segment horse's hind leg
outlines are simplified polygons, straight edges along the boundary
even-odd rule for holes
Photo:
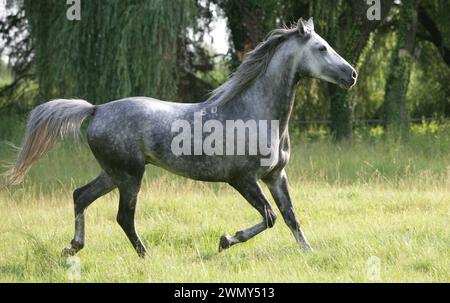
[[[84,212],[87,207],[98,198],[108,193],[116,187],[111,178],[105,172],[101,172],[101,174],[95,179],[86,185],[75,190],[73,194],[75,215],[75,234],[74,238],[71,242],[71,247],[63,250],[64,254],[73,255],[84,247],[85,235],[85,225]]]
[[[276,215],[272,209],[256,179],[251,178],[230,184],[241,193],[241,194],[252,206],[256,208],[263,218],[262,222],[250,228],[237,232],[233,237],[225,234],[220,238],[219,247],[219,251],[226,249],[238,243],[245,242],[268,228],[272,227],[274,224],[276,219]]]
[[[139,192],[144,171],[144,168],[136,170],[131,174],[124,172],[117,176],[115,176],[115,180],[117,180],[118,188],[120,193],[119,208],[117,216],[117,222],[122,228],[138,254],[141,257],[145,257],[146,253],[146,249],[136,231],[135,224],[135,213],[137,201],[137,197]]]

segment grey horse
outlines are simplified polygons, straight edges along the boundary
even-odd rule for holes
[[[348,89],[356,83],[357,75],[353,67],[334,51],[325,40],[315,33],[312,18],[307,21],[300,19],[294,28],[273,30],[264,41],[251,52],[228,81],[214,91],[206,101],[194,104],[166,102],[146,97],[131,97],[95,106],[83,100],[54,100],[37,106],[30,114],[23,141],[15,163],[8,172],[10,183],[19,183],[33,164],[59,139],[69,136],[78,137],[81,124],[86,117],[93,116],[87,131],[88,143],[102,170],[97,178],[86,185],[75,190],[73,194],[75,214],[75,234],[70,247],[63,249],[66,254],[73,255],[82,249],[85,243],[84,220],[85,209],[98,198],[118,187],[120,195],[117,220],[140,257],[146,256],[146,249],[135,230],[135,209],[146,164],[153,164],[176,174],[200,181],[226,182],[238,191],[262,216],[262,222],[238,232],[233,236],[223,234],[219,241],[219,251],[248,240],[268,228],[273,226],[277,217],[261,188],[259,179],[267,185],[285,221],[303,251],[313,251],[300,227],[294,211],[288,189],[288,182],[285,168],[290,158],[290,146],[288,126],[293,106],[295,86],[302,77],[310,77],[322,79]],[[262,153],[226,155],[222,153],[185,153],[178,154],[173,152],[173,140],[178,135],[174,128],[174,121],[183,121],[194,127],[194,115],[202,112],[202,119],[219,121],[224,124],[231,119],[237,121],[277,121],[276,140],[271,142],[269,149],[277,157],[268,165],[261,165]],[[247,136],[242,141],[247,145],[251,144]]]

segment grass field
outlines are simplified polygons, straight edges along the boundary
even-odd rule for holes
[[[351,144],[334,145],[324,140],[309,141],[304,138],[293,138],[293,156],[288,168],[291,192],[298,215],[315,253],[306,255],[298,249],[293,237],[280,216],[275,226],[246,243],[235,246],[221,253],[217,251],[219,236],[225,232],[231,233],[259,222],[259,215],[239,195],[226,185],[196,182],[176,176],[153,167],[148,167],[137,210],[137,227],[149,251],[146,260],[139,259],[115,220],[118,203],[116,191],[101,198],[86,211],[86,247],[78,254],[81,266],[80,282],[304,282],[326,281],[355,282],[414,282],[450,282],[449,233],[450,187],[450,130],[449,126],[434,131],[417,129],[408,144],[388,144],[377,138],[358,140]],[[67,144],[54,150],[33,168],[25,183],[15,187],[3,188],[0,192],[0,282],[69,281],[70,265],[60,253],[73,237],[73,214],[72,191],[95,177],[99,167],[84,144],[79,149]],[[9,131],[12,122],[4,118],[0,124],[0,141],[8,140],[18,144],[21,130]],[[14,154],[3,142],[0,146],[0,160],[11,160]]]

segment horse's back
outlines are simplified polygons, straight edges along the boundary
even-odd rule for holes
[[[138,97],[118,100],[96,106],[94,116],[88,128],[87,135],[89,145],[94,154],[101,164],[113,161],[127,163],[131,161],[143,162],[145,157],[141,149],[142,136],[145,131],[145,125],[149,116],[157,116],[156,111],[164,111],[165,104],[170,102],[165,102],[150,98]]]
[[[153,158],[155,162],[163,154],[170,153],[171,121],[182,115],[187,111],[195,110],[196,104],[186,104],[163,101],[151,98],[143,97],[133,97],[122,99],[96,106],[94,116],[88,128],[87,136],[90,147],[96,157],[100,162],[105,159],[114,159],[115,162],[120,162],[139,161],[144,163],[148,163],[149,158]]]

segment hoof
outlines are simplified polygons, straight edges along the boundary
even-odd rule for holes
[[[220,252],[231,247],[232,244],[231,239],[232,237],[226,234],[225,234],[223,235],[222,235],[219,242],[219,246],[218,251]]]
[[[77,252],[77,250],[71,247],[69,248],[67,247],[63,249],[61,254],[63,254],[61,255],[65,257],[74,256]]]
[[[145,259],[147,254],[146,251],[140,251],[138,252],[137,253],[139,258],[144,259]]]
[[[309,245],[301,245],[300,250],[301,248],[302,252],[307,253],[314,253],[314,252],[313,248]]]

